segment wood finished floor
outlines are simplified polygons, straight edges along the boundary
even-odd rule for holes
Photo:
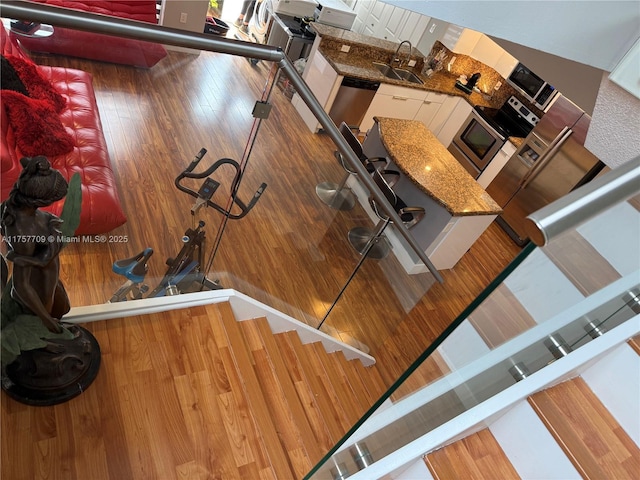
[[[241,159],[254,121],[250,113],[266,84],[271,65],[262,62],[254,67],[244,58],[205,52],[197,56],[172,51],[167,58],[149,70],[54,56],[36,55],[37,62],[82,69],[91,72],[106,138],[128,223],[111,233],[128,238],[126,242],[72,244],[62,256],[62,273],[73,306],[104,303],[122,282],[111,271],[112,261],[133,255],[149,245],[156,251],[150,262],[149,284],[163,275],[165,259],[177,253],[184,230],[195,222],[190,213],[193,198],[176,190],[172,183],[202,146],[208,150],[198,172],[220,158]],[[348,212],[338,212],[323,205],[315,195],[314,185],[325,180],[338,181],[344,174],[333,156],[334,144],[325,134],[310,134],[288,100],[276,86],[269,101],[274,105],[269,118],[261,123],[239,194],[247,202],[262,181],[269,185],[259,202],[244,220],[229,222],[209,276],[227,287],[234,288],[315,327],[351,273],[359,258],[345,239],[350,227],[371,224],[359,206]],[[366,261],[325,324],[322,331],[369,348],[371,354],[385,359],[384,379],[390,384],[516,255],[519,249],[494,223],[453,269],[443,272],[445,284],[437,284],[429,274],[406,275],[392,254],[383,261]],[[224,166],[212,176],[222,184],[213,200],[224,205],[234,171]],[[208,208],[200,216],[207,224],[209,249],[223,217]],[[199,183],[186,184],[197,190]]]
[[[105,303],[122,281],[111,272],[112,261],[133,255],[149,245],[154,248],[148,279],[161,278],[165,259],[178,251],[184,230],[194,223],[189,213],[193,199],[173,188],[174,178],[203,146],[209,151],[202,164],[207,166],[221,157],[241,160],[252,125],[251,109],[262,93],[270,67],[265,64],[253,66],[245,59],[207,53],[196,56],[174,52],[151,70],[43,55],[35,56],[37,62],[91,71],[105,134],[128,223],[111,233],[128,239],[124,242],[71,244],[61,256],[61,274],[74,306]],[[269,120],[262,122],[239,197],[248,200],[260,183],[267,182],[267,190],[253,211],[243,220],[229,223],[210,277],[315,326],[349,276],[358,259],[345,239],[351,227],[371,223],[359,207],[350,212],[337,212],[323,205],[315,195],[314,185],[325,180],[339,181],[343,174],[333,155],[334,145],[326,135],[312,135],[300,121],[289,100],[276,87],[271,96],[273,107]],[[520,250],[499,227],[493,224],[453,270],[442,272],[446,282],[440,286],[428,274],[406,276],[392,255],[382,261],[367,261],[322,329],[343,340],[366,345],[377,360],[375,368],[384,388],[389,386]],[[51,448],[55,422],[72,418],[66,409],[60,420],[45,414],[34,448]],[[12,417],[13,427],[24,428],[33,421],[40,426],[39,411],[26,407]],[[418,384],[435,379],[442,373],[442,362],[432,361],[411,379]],[[234,171],[221,169],[215,178],[223,184],[214,199],[223,204]],[[207,223],[209,239],[213,239],[222,217],[208,209],[202,216]],[[79,411],[83,430],[101,425],[98,417]],[[113,410],[122,399],[89,397],[86,408],[104,400]],[[344,421],[333,427],[333,437],[349,429]],[[136,468],[153,468],[148,458],[140,458]],[[351,413],[364,414],[366,406],[351,406]],[[36,465],[44,473],[54,465],[47,462]],[[188,478],[189,464],[184,464],[183,478]],[[101,459],[95,468],[110,468]],[[72,464],[62,462],[60,469],[70,469]],[[144,356],[131,360],[145,363]],[[51,459],[52,451],[42,457]]]

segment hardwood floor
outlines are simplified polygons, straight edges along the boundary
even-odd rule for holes
[[[61,254],[61,273],[73,306],[105,303],[123,281],[110,271],[114,260],[131,256],[149,245],[155,249],[148,278],[151,285],[163,275],[165,259],[177,253],[184,230],[195,223],[189,212],[194,199],[174,189],[173,180],[203,146],[209,151],[200,169],[223,157],[241,160],[253,122],[250,112],[263,90],[270,67],[263,63],[253,66],[245,59],[210,53],[195,56],[171,51],[168,57],[150,71],[62,57],[35,56],[36,62],[82,69],[92,73],[104,130],[128,223],[111,233],[128,241],[72,244]],[[271,118],[262,122],[238,196],[246,202],[263,181],[269,186],[252,212],[243,220],[229,222],[209,276],[315,327],[320,322],[359,259],[345,239],[350,227],[371,223],[359,206],[347,213],[329,209],[316,198],[314,186],[324,180],[338,181],[344,174],[333,156],[334,144],[325,134],[312,135],[300,120],[288,99],[277,89],[273,89]],[[392,255],[381,261],[367,260],[321,329],[341,339],[367,348],[377,361],[375,368],[381,382],[375,390],[360,392],[375,401],[473,299],[504,268],[520,250],[497,225],[492,225],[453,269],[442,272],[446,283],[438,284],[427,274],[407,276]],[[84,408],[101,405],[102,420],[89,411],[70,413],[62,408],[57,419],[34,408],[8,407],[9,401],[3,397],[3,413],[12,408],[12,428],[22,429],[34,419],[37,446],[51,462],[25,468],[76,470],[70,478],[153,478],[159,461],[175,462],[177,478],[197,478],[195,466],[181,447],[167,456],[161,451],[140,451],[131,462],[120,465],[126,477],[119,477],[103,470],[120,468],[103,459],[121,458],[115,441],[97,441],[96,462],[91,465],[103,473],[78,470],[69,458],[58,464],[51,439],[58,422],[71,422],[84,432],[104,427],[103,418],[118,414],[118,403],[142,400],[154,380],[145,372],[152,363],[167,361],[139,343],[143,333],[154,338],[154,325],[135,325],[133,338],[104,336],[105,348],[114,348],[113,341],[124,343],[142,383],[134,387],[108,375],[105,380],[122,389],[117,397],[97,398],[94,390]],[[236,444],[235,460],[225,459],[226,468],[244,458],[247,466],[240,468],[237,478],[272,478],[273,474],[264,459],[264,445],[251,452]],[[134,444],[145,444],[149,438],[137,438],[138,426],[144,427],[145,435],[164,435],[155,423],[171,413],[158,411],[128,420],[104,435],[135,437]],[[192,442],[186,429],[198,429],[210,439],[219,434],[200,425],[205,421],[193,412],[185,425],[176,425],[177,442]],[[322,437],[324,447],[355,423],[345,413],[326,428],[330,438]],[[222,185],[213,200],[224,204],[234,171],[222,167],[214,176]],[[201,213],[208,227],[209,249],[222,219],[218,213],[208,208]],[[442,362],[435,360],[418,373],[427,381],[441,375]],[[201,386],[212,380],[196,375],[180,380]],[[350,417],[366,412],[364,405],[346,404]],[[233,400],[230,392],[215,399],[220,409]],[[301,461],[298,471],[308,467],[308,460]],[[323,399],[326,408],[337,402]],[[185,397],[178,400],[186,405],[192,400]],[[174,367],[188,370],[187,364]]]
[[[150,245],[156,251],[150,262],[149,285],[163,275],[165,259],[177,253],[184,230],[196,221],[189,213],[194,199],[173,187],[174,178],[203,146],[209,151],[196,171],[202,171],[220,157],[241,161],[254,120],[250,112],[265,87],[271,66],[263,62],[253,67],[246,59],[207,52],[196,56],[172,51],[167,58],[149,70],[47,55],[35,56],[36,61],[91,71],[103,125],[128,222],[112,233],[128,241],[72,244],[62,255],[62,274],[73,305],[99,304],[106,301],[122,282],[111,270],[113,260],[128,257]],[[315,195],[314,185],[325,180],[338,181],[344,173],[333,156],[334,144],[325,134],[310,134],[288,100],[276,86],[269,101],[274,105],[269,118],[261,123],[238,196],[247,203],[262,181],[269,185],[254,209],[242,221],[229,221],[209,275],[225,287],[234,288],[316,327],[360,259],[346,241],[346,232],[354,226],[372,224],[359,206],[348,212],[338,212],[323,205]],[[519,249],[497,225],[492,225],[453,270],[443,271],[445,284],[437,284],[429,274],[407,275],[392,255],[381,261],[367,260],[321,329],[371,351],[373,355],[385,359],[385,380],[391,383],[516,255]],[[222,184],[213,200],[224,206],[234,171],[226,165],[211,175]],[[203,209],[200,217],[207,223],[209,250],[223,217],[212,209]],[[197,190],[200,183],[185,184]]]

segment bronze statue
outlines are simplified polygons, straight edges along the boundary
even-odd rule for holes
[[[11,298],[39,317],[49,330],[57,333],[61,331],[59,319],[70,310],[69,300],[63,285],[59,279],[59,260],[58,255],[63,244],[60,229],[61,220],[57,216],[39,209],[65,197],[68,187],[66,180],[59,171],[52,169],[48,159],[42,155],[30,158],[26,157],[21,159],[23,169],[7,200],[2,207],[1,232],[7,247],[6,259],[13,263]]]
[[[76,174],[67,182],[61,173],[53,168],[45,156],[23,157],[20,162],[23,169],[8,198],[1,206],[0,231],[3,237],[3,258],[13,263],[11,277],[7,279],[8,269],[3,268],[3,287],[1,319],[2,333],[0,339],[2,389],[19,402],[35,405],[55,405],[81,394],[96,377],[100,364],[100,348],[92,334],[81,326],[61,323],[62,317],[70,311],[70,302],[59,275],[60,267],[59,255],[66,238],[61,229],[72,236],[79,221],[79,207],[81,203],[80,177]],[[40,209],[64,198],[70,191],[61,215],[66,221]],[[68,202],[71,206],[69,215],[64,215]]]

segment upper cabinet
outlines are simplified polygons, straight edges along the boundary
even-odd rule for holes
[[[487,36],[482,33],[455,25],[449,23],[448,27],[442,36],[441,42],[453,52],[467,55],[481,62],[497,71],[502,77],[507,78],[518,62],[519,61]]]
[[[388,4],[378,0],[357,0],[354,10],[357,14],[352,30],[359,33],[391,41],[398,41],[409,40],[415,47],[421,38],[429,18],[421,14]]]
[[[428,54],[435,40],[439,40],[451,51],[469,56],[495,69],[502,77],[507,78],[517,63],[517,60],[487,36],[474,30],[443,22],[409,10],[376,0],[356,0],[354,10],[357,14],[352,30],[358,33],[396,42],[408,40],[424,54]]]

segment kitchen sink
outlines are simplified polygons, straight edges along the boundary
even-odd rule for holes
[[[414,83],[419,84],[423,84],[423,81],[412,72],[407,70],[399,69],[393,69],[395,73],[400,79],[408,81]]]
[[[376,62],[373,62],[374,67],[379,71],[386,77],[391,79],[408,81],[412,83],[421,84],[424,82],[412,72],[402,69],[395,69],[388,65]]]
[[[373,64],[375,68],[388,78],[394,79],[396,80],[400,80],[400,77],[396,74],[394,69],[390,66],[385,64],[374,62]]]

